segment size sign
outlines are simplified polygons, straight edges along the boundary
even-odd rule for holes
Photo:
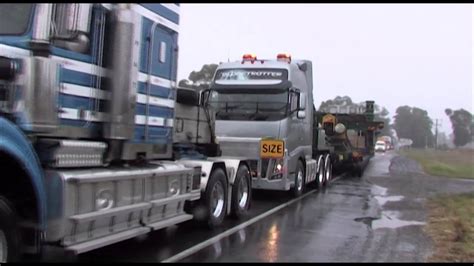
[[[283,158],[284,156],[284,141],[282,140],[261,140],[260,143],[260,157],[263,158]]]

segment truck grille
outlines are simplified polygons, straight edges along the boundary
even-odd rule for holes
[[[266,178],[267,171],[270,161],[270,159],[261,159],[261,176],[262,178]],[[256,177],[258,172],[258,160],[249,160],[248,163],[249,161],[250,170],[252,174],[252,177]]]
[[[261,174],[262,178],[266,178],[267,171],[270,159],[262,159],[261,162],[262,163]]]

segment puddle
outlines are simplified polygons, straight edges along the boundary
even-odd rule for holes
[[[425,222],[413,221],[407,221],[399,219],[401,213],[397,211],[381,211],[380,216],[381,217],[373,216],[359,217],[354,219],[354,221],[363,223],[367,226],[369,230],[384,229],[382,228],[394,229],[406,226],[415,225],[425,225]]]
[[[405,197],[403,196],[374,196],[374,197],[380,206],[383,206],[386,202],[391,201],[400,201]]]
[[[381,209],[383,205],[390,201],[400,201],[404,199],[404,196],[399,195],[395,196],[387,196],[388,189],[384,187],[376,185],[371,185],[371,195],[366,202],[364,202],[363,210],[373,210],[367,213],[370,215],[363,217],[355,218],[354,221],[359,222],[366,224],[369,230],[373,230],[385,228],[394,229],[406,226],[415,225],[425,225],[425,222],[400,220],[400,212],[396,211],[385,211]],[[374,213],[374,207],[376,210]]]
[[[382,211],[382,215],[380,219],[374,220],[371,225],[371,228],[375,230],[376,229],[386,228],[393,229],[406,226],[415,225],[423,225],[427,224],[425,222],[413,221],[406,221],[398,219],[399,215],[399,212],[395,211]]]
[[[396,196],[387,196],[387,192],[388,190],[387,188],[376,185],[372,185],[371,190],[371,194],[375,200],[376,200],[380,207],[384,205],[386,202],[391,201],[400,201],[405,197],[400,195]]]
[[[389,189],[376,185],[372,185],[371,190],[371,194],[377,196],[385,196],[387,194],[387,190]]]
[[[371,228],[372,227],[372,223],[374,219],[375,220],[379,218],[369,217],[360,217],[358,218],[353,219],[358,222],[361,222],[365,224],[369,227]]]
[[[386,203],[390,201],[401,201],[406,197],[400,196],[385,196],[387,193],[387,189],[383,187],[373,185],[372,189],[372,194],[377,196],[372,197],[373,203],[370,199],[364,203],[363,209],[365,210],[373,207],[377,209],[376,212],[370,211],[371,215],[363,217],[355,218],[354,221],[364,223],[371,230],[386,228],[393,229],[405,226],[414,225],[422,225],[426,224],[425,222],[413,221],[407,221],[401,220],[397,217],[400,217],[400,212],[396,211],[385,211],[380,208]]]

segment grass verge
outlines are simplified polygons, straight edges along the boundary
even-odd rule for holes
[[[419,162],[423,168],[425,172],[431,175],[444,176],[449,177],[474,179],[474,150],[444,150],[446,151],[427,149],[410,149],[408,150],[401,150],[400,154],[415,160]]]
[[[429,214],[427,226],[425,228],[426,231],[434,241],[434,252],[428,260],[430,262],[474,262],[474,193],[466,193],[468,194],[450,195],[444,195],[433,198],[428,201]]]
[[[428,259],[429,262],[474,262],[474,193],[470,193],[451,195],[443,195],[437,196],[428,200],[428,220],[425,230],[432,239],[434,243],[434,252]],[[409,158],[416,160],[423,168],[426,174],[449,177],[474,179],[474,150],[439,150],[411,149],[400,151],[400,154]]]

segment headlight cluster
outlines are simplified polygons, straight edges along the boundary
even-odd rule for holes
[[[281,159],[275,159],[275,162],[274,162],[272,174],[271,173],[270,179],[281,179],[286,169],[286,167],[284,164],[284,163],[283,159],[279,158]]]
[[[113,207],[114,205],[114,197],[112,193],[113,192],[108,189],[104,189],[104,190],[99,191],[97,196],[96,199],[96,209],[99,210],[107,210]]]

